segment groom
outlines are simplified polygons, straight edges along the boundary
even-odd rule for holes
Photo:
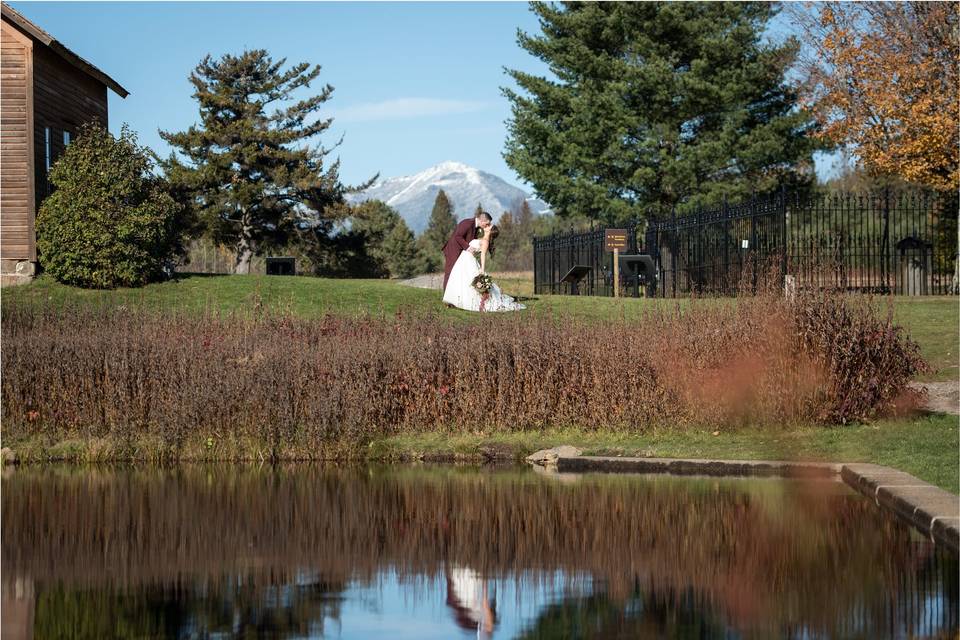
[[[474,240],[478,229],[488,229],[492,224],[492,218],[490,214],[484,211],[480,210],[474,218],[462,220],[457,225],[453,233],[443,247],[443,251],[445,259],[445,267],[443,285],[445,291],[452,268],[462,252],[469,249],[469,243]]]

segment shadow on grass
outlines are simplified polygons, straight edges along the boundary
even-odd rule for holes
[[[235,274],[229,274],[193,272],[175,272],[169,281],[174,281],[187,280],[197,278],[205,278],[224,277],[233,275]]]

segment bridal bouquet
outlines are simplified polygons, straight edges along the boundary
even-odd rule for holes
[[[488,294],[492,285],[492,278],[487,274],[483,273],[477,275],[473,280],[471,284],[480,294]]]
[[[484,273],[480,273],[474,278],[471,284],[481,295],[480,305],[479,309],[481,312],[485,310],[485,305],[489,297],[492,284],[492,278],[488,275]]]

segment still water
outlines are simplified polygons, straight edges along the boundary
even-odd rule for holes
[[[2,638],[525,638],[839,638],[956,637],[958,626],[958,560],[839,482],[614,475],[548,476],[526,468],[426,467],[341,467],[299,465],[280,467],[179,467],[174,469],[32,468],[8,470],[2,481]]]

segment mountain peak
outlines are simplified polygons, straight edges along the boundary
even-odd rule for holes
[[[535,214],[545,213],[549,211],[548,205],[534,198],[521,189],[496,176],[461,162],[449,160],[432,166],[414,175],[388,178],[372,186],[362,193],[348,196],[349,201],[355,203],[373,199],[381,200],[396,210],[416,234],[422,233],[427,225],[437,193],[442,189],[451,201],[458,219],[472,214],[478,204],[491,213],[495,220],[521,200],[526,200]]]
[[[455,161],[444,161],[428,169],[427,171],[444,172],[469,172],[478,173],[478,170],[464,163]]]

